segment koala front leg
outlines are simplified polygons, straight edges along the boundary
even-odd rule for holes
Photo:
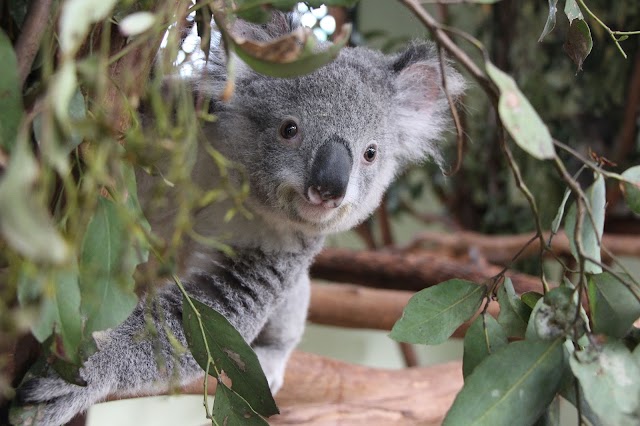
[[[310,284],[308,274],[304,272],[273,312],[262,330],[251,345],[258,357],[269,384],[271,390],[274,395],[282,386],[287,362],[293,350],[300,340],[303,333],[308,309],[310,294]]]
[[[34,377],[29,379],[18,389],[17,402],[25,408],[31,405],[39,405],[36,418],[20,423],[18,419],[13,419],[17,424],[58,425],[66,423],[79,413],[112,394],[129,395],[168,389],[171,378],[178,376],[180,380],[179,384],[193,380],[203,373],[191,355],[187,354],[177,357],[167,337],[166,329],[173,334],[181,344],[186,345],[185,339],[181,324],[181,297],[174,285],[160,294],[151,303],[155,305],[155,312],[162,310],[162,316],[153,315],[153,322],[158,332],[157,337],[152,337],[146,332],[145,307],[143,300],[124,323],[112,330],[98,333],[96,341],[100,350],[88,358],[80,372],[80,378],[86,382],[86,387],[68,383],[51,370],[46,377]]]

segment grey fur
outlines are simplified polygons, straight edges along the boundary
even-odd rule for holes
[[[246,205],[253,213],[253,220],[237,215],[229,224],[221,220],[230,205],[219,202],[196,213],[195,230],[205,236],[233,235],[229,242],[237,254],[232,258],[191,241],[183,251],[184,272],[181,277],[191,295],[222,313],[255,349],[273,392],[281,388],[286,360],[302,335],[309,297],[308,269],[326,234],[346,230],[361,222],[376,208],[387,186],[405,165],[429,158],[440,161],[438,142],[446,125],[449,107],[442,91],[439,63],[433,47],[428,44],[412,44],[404,53],[390,57],[364,48],[345,48],[334,62],[309,75],[291,79],[276,79],[259,75],[242,65],[237,73],[235,93],[229,103],[213,102],[213,109],[219,120],[203,127],[210,143],[230,159],[242,164],[248,173],[251,193]],[[55,375],[30,381],[18,391],[23,404],[47,402],[38,424],[50,425],[63,423],[111,393],[126,395],[167,388],[175,375],[183,384],[204,374],[189,353],[176,358],[165,332],[165,326],[181,343],[186,344],[181,324],[181,296],[174,285],[162,290],[149,310],[145,308],[145,299],[121,326],[97,335],[100,351],[91,356],[81,372],[86,388],[66,383]],[[345,144],[352,161],[346,194],[337,207],[327,208],[310,203],[306,186],[318,148],[329,141]],[[216,100],[225,81],[222,54],[216,51],[210,65],[193,89]],[[261,28],[239,23],[235,30],[263,41],[289,31],[296,21],[278,14],[272,23]],[[192,180],[204,187],[215,184],[215,167],[208,155],[201,153],[197,158]],[[173,216],[173,210],[146,212],[153,227],[160,235]],[[288,116],[298,123],[300,133],[290,141],[278,136],[278,128]],[[464,85],[461,76],[447,65],[447,77],[451,94],[459,97]],[[138,178],[140,196],[150,193],[159,180],[140,171]],[[159,333],[157,342],[145,336],[145,312],[149,313]],[[377,156],[371,164],[362,155],[371,144],[377,145]]]

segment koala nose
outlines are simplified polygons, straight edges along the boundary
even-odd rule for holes
[[[353,161],[351,151],[348,149],[346,141],[338,137],[333,137],[322,144],[317,151],[313,161],[309,178],[307,181],[306,190],[307,197],[312,204],[321,205],[327,208],[336,208],[341,204],[347,189]]]

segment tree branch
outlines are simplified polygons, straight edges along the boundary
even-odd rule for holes
[[[30,72],[34,60],[40,47],[43,35],[48,26],[48,21],[51,15],[51,8],[52,0],[35,0],[30,2],[29,8],[19,37],[16,43],[15,49],[17,58],[19,77],[23,86]]]
[[[324,284],[314,283],[311,288],[311,300],[308,319],[312,322],[318,324],[352,328],[363,328],[389,331],[400,317],[409,300],[415,293],[410,291],[399,290],[374,289],[365,287],[343,284]],[[461,338],[463,337],[474,318],[472,318],[456,330],[452,337]],[[488,312],[492,315],[497,317],[499,310],[497,303],[493,302],[489,305]]]
[[[311,277],[337,282],[345,282],[377,288],[417,291],[453,278],[459,278],[481,283],[501,272],[502,268],[492,265],[485,265],[477,262],[467,261],[425,251],[417,253],[397,253],[386,251],[354,251],[345,249],[329,248],[323,250],[317,257],[311,268]],[[516,272],[506,273],[512,279],[515,288],[519,293],[541,290],[541,283],[539,278]]]
[[[453,362],[436,366],[393,370],[365,367],[315,355],[295,351],[288,364],[283,389],[275,396],[282,414],[268,418],[271,425],[306,425],[349,424],[440,425],[445,415],[463,384],[460,362]],[[182,393],[202,395],[202,380],[198,380],[180,389]],[[215,394],[216,378],[208,377],[208,387],[210,394]],[[111,400],[123,398],[112,397]]]
[[[501,235],[487,235],[470,231],[459,231],[447,234],[438,232],[426,231],[418,234],[414,240],[404,247],[402,251],[412,251],[422,248],[434,248],[456,256],[465,254],[472,250],[477,250],[488,262],[501,265],[508,264],[516,251],[527,243],[533,234]],[[604,234],[602,238],[603,246],[607,247],[609,251],[616,255],[640,257],[640,237],[629,235]],[[554,236],[552,250],[556,255],[571,255],[569,240],[563,231]],[[540,247],[539,240],[537,240],[524,249],[520,259],[538,255]],[[550,233],[546,232],[543,238],[548,241]]]

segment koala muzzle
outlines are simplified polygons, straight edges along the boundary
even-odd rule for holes
[[[321,205],[326,208],[335,208],[340,205],[346,193],[353,162],[352,154],[348,148],[346,141],[338,137],[333,137],[323,143],[317,151],[311,167],[310,175],[307,181],[306,190],[307,197],[310,202],[315,205]]]

